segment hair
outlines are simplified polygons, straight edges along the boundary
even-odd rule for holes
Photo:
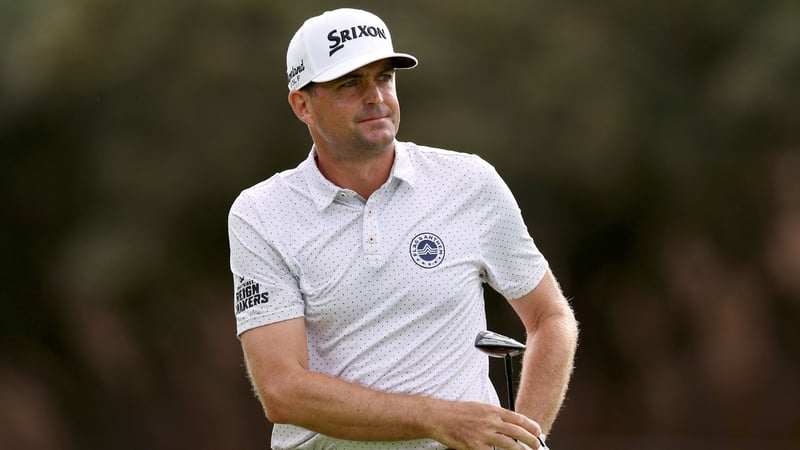
[[[312,96],[315,95],[317,83],[311,82],[310,82],[302,88],[299,90],[305,92]]]

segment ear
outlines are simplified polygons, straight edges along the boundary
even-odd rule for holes
[[[297,118],[308,125],[313,125],[314,123],[312,106],[310,96],[307,92],[293,90],[289,92],[288,101],[293,111]]]

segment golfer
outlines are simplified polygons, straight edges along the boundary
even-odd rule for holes
[[[290,41],[287,55],[288,101],[296,117],[307,126],[313,141],[308,157],[295,168],[279,173],[239,194],[229,213],[230,262],[234,280],[236,324],[250,378],[273,428],[271,446],[275,449],[507,449],[540,448],[539,438],[550,430],[564,398],[573,365],[578,331],[574,315],[544,259],[528,232],[515,198],[493,167],[479,157],[396,140],[400,118],[395,71],[416,66],[417,58],[394,50],[389,29],[379,17],[361,10],[339,9],[308,19]],[[487,356],[473,347],[476,334],[486,328],[483,288],[487,285],[502,295],[518,315],[528,334],[515,413],[502,408],[489,378]]]

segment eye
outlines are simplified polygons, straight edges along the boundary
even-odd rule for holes
[[[340,89],[341,88],[352,87],[356,86],[357,83],[355,78],[352,78],[344,80],[339,84]]]

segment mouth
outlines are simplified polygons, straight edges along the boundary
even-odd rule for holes
[[[390,116],[386,115],[381,115],[379,116],[371,116],[358,120],[358,122],[363,123],[370,123],[380,121],[386,119],[390,119]]]
[[[357,122],[366,123],[377,122],[382,120],[387,119],[391,120],[392,114],[391,110],[387,108],[379,107],[381,108],[371,108],[368,110],[363,111],[363,116],[357,118]]]

